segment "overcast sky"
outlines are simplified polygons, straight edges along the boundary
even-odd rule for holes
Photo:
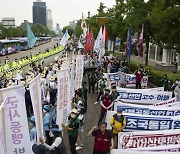
[[[52,10],[53,22],[53,24],[54,28],[56,23],[59,23],[61,28],[64,26],[69,24],[69,21],[76,20],[82,17],[82,12],[83,12],[85,17],[87,17],[88,10],[89,12],[90,10],[91,14],[91,15],[97,13],[97,9],[99,5],[100,2],[103,2],[107,7],[111,7],[115,4],[115,0],[41,0],[47,2],[47,8]],[[27,19],[31,22],[32,22],[32,9],[33,1],[36,1],[34,0],[0,0],[0,20],[4,17],[15,17],[16,21],[16,25],[20,25],[20,23]]]

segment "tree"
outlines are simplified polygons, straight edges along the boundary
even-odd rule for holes
[[[63,31],[62,29],[63,35],[65,33],[66,29],[68,30],[68,34],[71,36],[74,34],[75,30],[69,26],[67,26],[63,27]]]

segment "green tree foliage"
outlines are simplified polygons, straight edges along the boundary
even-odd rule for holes
[[[71,36],[74,34],[75,30],[69,26],[67,26],[63,27],[63,31],[62,29],[63,35],[65,33],[66,29],[68,30],[68,34]]]
[[[0,26],[0,31],[1,31],[0,35],[0,39],[8,38],[13,37],[26,37],[26,31],[27,30],[23,29],[23,27],[19,26],[15,28],[4,28],[1,24]],[[55,36],[55,33],[52,31],[51,31],[46,27],[40,24],[35,24],[32,26],[32,30],[36,37],[45,36]]]

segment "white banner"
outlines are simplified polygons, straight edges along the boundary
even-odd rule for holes
[[[169,100],[160,102],[153,105],[154,106],[173,106],[174,105],[176,101],[176,97],[170,99]]]
[[[83,55],[77,55],[76,58],[76,69],[75,84],[75,90],[76,90],[82,87],[83,74],[84,68],[83,64],[84,62],[83,63],[84,59]]]
[[[145,151],[158,152],[156,151],[161,152],[180,152],[180,144],[178,143],[179,144],[171,145],[173,144],[167,145],[160,146],[162,145],[158,146],[152,147],[139,148],[134,149],[136,148],[131,149],[133,150],[137,150],[136,149],[139,151]],[[169,138],[171,138],[170,136]]]
[[[150,131],[163,130],[176,129],[180,129],[180,116],[159,116],[143,115],[137,114],[123,113],[126,119],[126,126],[124,130],[125,131]],[[107,111],[106,119],[107,125],[108,123],[107,127],[108,129],[112,129],[110,125],[110,120],[114,114],[118,113],[114,111]]]
[[[64,77],[64,71],[62,70],[58,72],[57,75],[57,84],[58,88],[57,95],[57,113],[56,120],[56,124],[59,125],[60,130],[64,129],[62,128],[62,124],[64,120],[64,113],[63,109],[64,95],[65,90],[64,87],[64,83],[63,83],[65,79],[64,80],[65,75]]]
[[[117,111],[117,109],[121,109],[123,112],[124,113],[140,114],[144,115],[148,115],[163,116],[176,116],[180,115],[180,107],[166,107],[160,106],[162,107],[156,106],[150,106],[138,105],[125,103],[118,101],[119,102],[115,102],[114,107],[114,111]]]
[[[6,144],[5,131],[5,124],[6,126],[5,121],[5,114],[4,105],[7,99],[7,97],[2,103],[0,107],[0,153],[3,154],[7,154]]]
[[[143,89],[135,89],[121,88],[117,88],[118,93],[119,91],[119,96],[118,98],[123,101],[126,102],[138,103],[145,104],[154,104],[164,101],[166,101],[172,98],[172,92],[155,91],[151,91]]]
[[[30,141],[28,125],[27,118],[26,110],[25,101],[24,97],[25,91],[24,87],[20,86],[17,86],[15,87],[3,89],[1,90],[2,94],[2,98],[4,99],[7,97],[6,103],[4,104],[5,108],[5,130],[6,140],[7,150],[7,154],[13,154],[13,153],[17,154],[24,153],[28,154],[32,154],[31,146]]]
[[[71,71],[70,75],[71,85],[71,90],[70,94],[71,96],[71,100],[74,96],[75,86],[75,57],[73,54],[72,59]]]
[[[132,150],[133,151],[129,150],[115,149],[114,148],[111,152],[111,154],[178,154],[180,153],[175,151],[171,152],[169,152],[165,151],[167,152],[160,151],[156,152],[152,151],[145,151],[147,152],[142,151],[138,151]]]
[[[116,83],[116,85],[120,85],[119,80],[120,82],[120,72],[115,72],[117,73],[104,73],[105,77],[107,78],[109,82],[111,81],[115,81]],[[136,87],[136,76],[133,74],[126,74],[126,87]],[[143,76],[142,82],[141,85],[143,87],[147,87],[148,81],[148,76]]]
[[[180,148],[180,131],[178,130],[161,130],[159,131],[152,131],[134,132],[127,132],[119,133],[118,136],[118,149],[132,149],[137,148],[139,151],[139,148],[144,148],[144,149],[148,147],[156,147],[166,145],[173,145],[178,144]]]
[[[68,123],[68,116],[71,110],[70,95],[70,69],[65,69],[58,72],[58,88],[57,111],[57,117],[56,122],[60,127],[62,130],[62,123],[65,123],[66,126]]]
[[[36,77],[30,82],[29,87],[32,103],[34,115],[35,116],[35,120],[37,133],[37,141],[39,144],[39,138],[44,136],[43,133],[43,122],[42,109],[41,94],[40,81],[40,77],[39,75]]]

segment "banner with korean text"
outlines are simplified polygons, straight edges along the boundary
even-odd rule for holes
[[[70,76],[70,78],[71,82],[70,80],[71,84],[71,93],[70,91],[71,100],[74,96],[74,93],[75,89],[74,91],[75,87],[75,57],[73,54],[72,58],[72,62]]]
[[[29,89],[31,97],[33,109],[34,114],[35,118],[36,127],[37,133],[37,141],[39,144],[39,138],[44,136],[43,133],[43,123],[42,108],[42,103],[41,94],[40,81],[40,77],[39,75],[37,76],[31,81],[29,85]]]
[[[135,89],[121,88],[117,88],[118,94],[119,92],[119,96],[118,98],[123,101],[126,102],[138,103],[145,104],[154,104],[164,101],[166,101],[172,98],[172,92],[156,91],[151,91],[143,89]]]
[[[121,109],[123,112],[124,113],[140,114],[145,115],[163,116],[176,116],[180,115],[180,107],[166,107],[152,106],[136,105],[134,104],[124,103],[120,101],[116,101],[118,102],[115,102],[114,107],[114,111],[117,111],[117,109]]]
[[[177,152],[177,149],[173,149],[171,148],[169,149],[173,151],[161,151],[160,149],[160,152],[157,148],[157,151],[140,151],[135,149],[131,150],[117,149],[110,150],[112,151],[109,153],[114,154],[179,154],[179,152]]]
[[[0,153],[3,154],[7,154],[6,143],[5,132],[6,134],[5,128],[5,124],[6,126],[5,121],[5,114],[4,105],[7,99],[7,97],[2,103],[0,107]]]
[[[170,99],[169,100],[160,102],[152,105],[150,106],[176,106],[177,105],[176,101],[176,97]]]
[[[70,73],[70,69],[65,69],[60,71],[59,71],[57,75],[58,82],[58,86],[57,103],[57,117],[56,122],[60,127],[62,130],[62,123],[65,123],[66,126],[68,123],[68,116],[71,110],[71,98],[70,94],[71,90]]]
[[[123,113],[126,119],[126,126],[124,130],[125,131],[150,131],[163,130],[176,129],[180,129],[180,116],[157,116],[145,115],[135,114],[127,113]],[[107,127],[108,129],[112,129],[110,125],[110,120],[114,114],[118,113],[114,111],[107,111],[106,119],[107,125],[108,123]]]
[[[84,59],[83,55],[77,55],[76,58],[76,67],[75,74],[76,72],[75,81],[75,90],[76,90],[82,87],[83,74],[84,68],[83,64],[84,62],[83,63]]]
[[[137,148],[139,151],[139,148],[143,148],[143,150],[147,150],[144,148],[152,147],[156,147],[166,145],[179,145],[180,148],[180,132],[177,128],[176,130],[168,130],[152,131],[134,132],[127,132],[119,133],[118,136],[118,149],[132,149]]]
[[[30,142],[28,125],[27,118],[25,102],[24,96],[25,92],[25,90],[23,86],[14,86],[16,87],[12,87],[0,90],[1,94],[2,92],[2,97],[4,100],[7,96],[7,99],[4,105],[5,107],[5,134],[7,150],[7,154],[11,154],[15,153],[19,154],[20,153],[32,154],[31,146]]]
[[[116,83],[116,85],[120,85],[119,80],[120,82],[120,72],[115,72],[117,73],[104,73],[105,77],[107,78],[109,82],[111,81],[115,81]],[[126,74],[126,87],[136,87],[136,76],[133,74]],[[141,85],[143,87],[147,87],[148,81],[148,76],[143,76],[142,82]]]

